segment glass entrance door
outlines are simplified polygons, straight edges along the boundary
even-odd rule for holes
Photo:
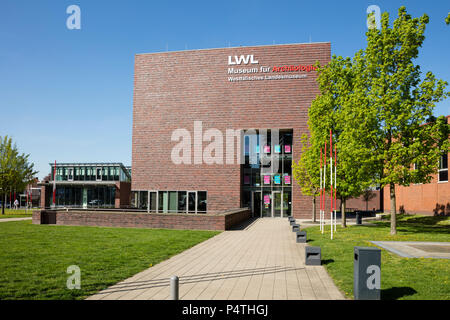
[[[273,205],[272,206],[272,217],[282,217],[281,195],[281,192],[279,191],[273,191],[272,194]]]
[[[286,189],[283,193],[282,197],[283,199],[282,203],[283,205],[283,217],[287,217],[291,216],[291,191],[286,191]]]
[[[269,191],[264,191],[263,194],[263,198],[262,217],[271,217],[272,215],[272,205],[271,192]]]

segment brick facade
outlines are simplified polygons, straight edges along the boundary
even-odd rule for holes
[[[409,213],[431,215],[435,215],[435,211],[437,204],[440,207],[444,206],[445,210],[439,209],[438,214],[444,213],[450,215],[450,182],[438,182],[437,174],[434,174],[431,182],[427,184],[413,184],[407,187],[395,185],[396,205],[396,212],[400,212],[400,207],[403,206],[405,212]],[[390,202],[390,187],[386,186],[384,189],[384,208],[385,212],[389,212],[391,207]],[[450,153],[446,156],[449,157]]]
[[[433,215],[434,213],[450,215],[450,184],[448,181],[442,182],[438,182],[438,174],[434,174],[430,183],[426,184],[413,184],[408,187],[395,185],[396,205],[396,212],[399,212],[402,205],[406,213]],[[385,212],[389,212],[391,207],[390,202],[390,187],[386,185],[384,192],[384,208]],[[447,163],[449,163],[450,157],[450,152],[447,155]],[[450,116],[447,116],[447,123],[450,124]]]
[[[194,121],[202,121],[204,134],[207,129],[214,128],[218,129],[225,135],[226,129],[293,129],[293,160],[297,161],[300,156],[298,151],[300,136],[307,131],[308,107],[319,92],[316,80],[317,75],[315,71],[278,72],[274,74],[286,75],[291,74],[306,75],[306,78],[295,79],[246,81],[228,82],[228,76],[246,76],[246,74],[228,75],[228,67],[253,68],[282,66],[314,65],[318,60],[323,65],[330,61],[331,53],[330,43],[299,44],[230,48],[146,54],[135,55],[132,151],[132,190],[191,190],[208,191],[208,212],[218,212],[241,206],[241,169],[235,158],[234,164],[175,164],[171,161],[171,150],[179,142],[171,140],[172,132],[177,129],[187,129],[191,134],[192,142],[194,138]],[[292,207],[294,218],[310,217],[312,208],[311,198],[301,194],[299,186],[293,181],[292,186]],[[260,63],[253,65],[228,66],[228,56],[252,55]],[[190,155],[194,163],[194,147]],[[203,150],[210,142],[203,142]],[[226,157],[226,151],[224,146],[224,162]]]

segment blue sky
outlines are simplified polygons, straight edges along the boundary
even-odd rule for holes
[[[119,1],[65,1],[61,0],[43,1],[2,0],[0,4],[0,136],[10,135],[23,153],[29,153],[40,179],[50,172],[48,162],[122,162],[126,165],[131,165],[131,147],[134,55],[140,53],[192,49],[330,41],[333,55],[353,56],[354,52],[365,47],[366,10],[369,5],[378,5],[382,12],[389,11],[393,22],[400,6],[404,5],[414,18],[426,13],[431,17],[426,32],[426,39],[417,62],[424,72],[430,70],[439,78],[450,82],[450,26],[445,26],[444,19],[450,10],[450,2],[446,0],[420,1],[289,1],[280,0],[276,1],[147,1],[141,0]],[[73,3],[81,8],[81,30],[68,30],[66,8]],[[435,115],[450,115],[450,98],[436,106]]]

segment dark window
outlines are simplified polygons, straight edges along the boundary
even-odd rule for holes
[[[207,210],[207,192],[205,191],[198,191],[197,194],[197,212],[206,212]]]
[[[187,194],[187,192],[185,191],[179,191],[178,194],[178,211],[181,212],[186,212]]]
[[[439,169],[438,174],[439,182],[444,182],[448,181],[448,154],[446,153],[440,157],[439,165]]]

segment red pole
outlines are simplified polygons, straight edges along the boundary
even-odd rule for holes
[[[337,163],[336,148],[336,144],[335,146],[335,150],[334,148],[335,152],[335,187],[336,185],[336,175]],[[336,211],[336,198],[337,200],[336,193],[336,186],[335,188],[335,199],[334,208]]]
[[[322,174],[322,147],[320,150],[320,177]],[[320,210],[322,210],[322,185],[320,185]],[[321,181],[320,181],[321,183],[323,182]]]
[[[330,211],[334,210],[333,209],[333,187],[332,180],[333,182],[332,171],[332,131],[330,128],[330,158],[331,162],[330,167],[330,183],[331,197],[330,202],[331,200],[330,207]]]
[[[326,189],[326,179],[325,181],[326,174],[326,170],[324,170],[324,188],[323,197],[324,201],[323,208],[324,206],[323,210],[325,211],[325,203],[326,197],[325,193]],[[325,140],[324,156],[324,166],[326,169],[326,142]]]

